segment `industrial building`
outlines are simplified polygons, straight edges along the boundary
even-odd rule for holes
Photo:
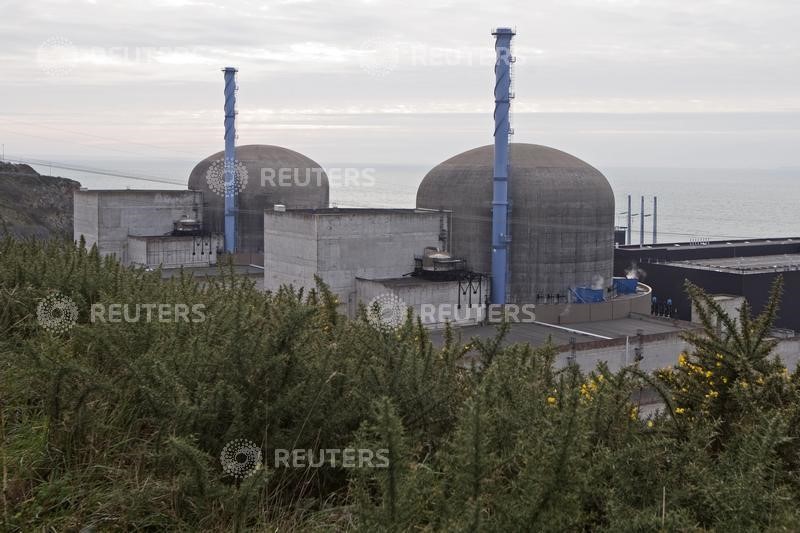
[[[613,191],[602,173],[576,157],[550,147],[510,142],[511,68],[514,60],[509,51],[514,31],[499,27],[493,34],[496,38],[494,144],[478,147],[448,159],[428,172],[417,189],[416,210],[293,209],[288,204],[264,215],[264,264],[265,288],[274,290],[287,282],[296,287],[313,287],[315,274],[325,281],[339,297],[341,311],[353,316],[358,302],[367,303],[386,292],[400,299],[431,327],[441,326],[445,317],[434,318],[421,311],[424,304],[442,307],[452,304],[464,312],[445,320],[465,325],[479,323],[480,316],[468,311],[478,305],[536,304],[537,313],[558,324],[591,320],[607,320],[649,310],[649,287],[628,284],[625,291],[613,279],[614,220],[615,216]],[[446,277],[423,264],[437,254],[439,265],[448,265]]]
[[[492,34],[496,37],[494,144],[470,149],[438,164],[425,175],[417,191],[415,209],[329,208],[329,180],[321,166],[310,158],[287,148],[269,145],[236,146],[236,68],[225,68],[225,150],[206,157],[191,170],[186,191],[79,190],[75,194],[74,239],[84,238],[104,255],[115,255],[123,264],[162,269],[166,278],[181,266],[200,276],[214,276],[217,262],[232,260],[239,274],[258,278],[257,287],[274,292],[285,286],[310,291],[321,278],[339,301],[338,312],[354,318],[360,305],[377,305],[395,321],[403,321],[408,309],[432,331],[433,342],[441,344],[444,324],[454,324],[459,338],[493,337],[497,330],[486,309],[536,306],[533,317],[514,324],[505,342],[554,343],[560,365],[572,361],[590,368],[604,360],[613,370],[635,363],[645,371],[673,364],[678,353],[688,348],[681,334],[698,329],[682,285],[687,278],[712,293],[725,308],[735,312],[745,297],[759,311],[777,274],[783,274],[789,296],[800,291],[800,239],[629,245],[632,209],[628,198],[628,227],[616,229],[614,195],[604,174],[577,157],[547,146],[511,142],[512,29],[499,28]],[[800,339],[791,332],[774,332],[781,339],[777,351],[788,364],[799,359]],[[800,329],[798,298],[784,298],[779,327]],[[666,313],[653,301],[672,303]],[[644,197],[639,228],[644,233]]]
[[[610,294],[612,287],[614,220],[614,196],[610,184],[599,171],[574,156],[552,148],[529,144],[511,143],[509,150],[510,159],[508,252],[509,276],[506,301],[510,303],[543,303],[575,301],[575,288],[590,287]],[[491,272],[492,248],[492,182],[493,146],[487,145],[457,155],[438,165],[426,175],[418,189],[416,204],[418,208],[452,210],[452,238],[450,251],[455,256],[464,258],[474,271]]]
[[[282,205],[289,209],[312,209],[327,208],[329,204],[329,187],[327,175],[320,165],[304,155],[283,147],[267,145],[244,145],[235,148],[237,192],[237,227],[235,248],[238,253],[257,255],[264,252],[263,225],[263,212],[277,204]],[[211,233],[223,233],[225,200],[223,168],[224,152],[219,152],[209,156],[197,164],[191,172],[188,183],[189,189],[202,192],[206,227]]]
[[[465,309],[471,302],[483,304],[481,297],[489,288],[482,276],[469,276],[462,262],[439,250],[447,248],[450,212],[418,209],[343,209],[333,208],[321,210],[278,210],[265,212],[265,248],[264,263],[265,289],[276,290],[283,285],[310,288],[314,286],[314,276],[319,276],[339,298],[339,311],[352,317],[356,314],[358,302],[367,303],[382,294],[393,294],[419,316],[422,304],[440,305],[459,301],[459,290],[473,286],[477,289],[464,295]],[[425,324],[434,327],[442,324],[438,316]],[[475,314],[463,319],[475,324]]]
[[[661,317],[634,314],[626,318],[607,321],[588,322],[577,324],[570,328],[558,328],[548,323],[518,324],[513,326],[505,340],[505,344],[528,343],[533,346],[540,346],[548,342],[553,344],[557,353],[556,366],[562,367],[571,362],[578,364],[585,373],[594,370],[599,362],[605,362],[611,371],[616,371],[636,363],[641,370],[648,372],[675,365],[680,353],[690,351],[692,347],[683,337],[683,333],[700,330],[700,325],[692,322],[665,319]],[[800,361],[800,337],[788,335],[776,330],[773,338],[778,342],[774,352],[788,368],[794,368]],[[473,337],[490,338],[496,334],[496,328],[491,325],[454,329],[457,340],[466,342]],[[434,343],[440,345],[444,342],[442,331],[435,331],[430,334]]]
[[[308,289],[315,286],[315,276],[319,276],[339,298],[340,312],[354,317],[359,302],[366,304],[383,294],[395,295],[430,327],[440,327],[447,321],[460,325],[476,325],[483,316],[474,308],[488,304],[491,294],[489,265],[481,264],[482,254],[469,255],[471,242],[480,239],[470,228],[488,237],[491,224],[486,218],[471,218],[458,211],[438,209],[289,209],[279,206],[264,213],[264,288],[273,291],[284,285]],[[591,281],[594,276],[602,277],[603,284],[611,281],[611,259],[613,252],[613,227],[607,227],[605,249],[585,253],[602,255],[602,260],[575,274],[585,264],[554,264],[552,260],[582,254],[576,247],[559,256],[556,251],[540,260],[512,249],[512,264],[523,272],[518,278],[512,273],[511,281],[523,287],[530,286],[517,281],[542,271],[551,279],[566,284],[560,297],[541,289],[538,300],[517,296],[511,304],[535,304],[538,319],[558,324],[622,318],[634,313],[647,313],[650,305],[649,288],[634,281],[632,290],[624,291],[617,284],[601,291],[606,297],[598,301],[582,302],[569,293],[569,283],[581,276]],[[570,228],[573,242],[588,239],[592,245],[600,232],[588,224],[584,227],[575,225]],[[430,316],[421,311],[425,304],[441,309],[453,306],[454,311]],[[455,253],[460,238],[465,254]],[[526,295],[536,294],[532,289]]]
[[[105,255],[116,254],[124,264],[167,267],[212,267],[223,254],[248,268],[263,268],[263,289],[275,291],[283,285],[311,289],[319,276],[338,297],[341,313],[354,317],[360,304],[368,304],[388,294],[410,308],[432,329],[447,322],[474,326],[484,321],[481,306],[531,305],[540,319],[555,324],[614,320],[649,311],[650,288],[633,280],[613,279],[615,198],[607,179],[596,169],[570,154],[544,146],[510,142],[513,57],[510,52],[514,30],[500,27],[492,33],[496,38],[494,142],[451,157],[428,172],[418,188],[415,209],[338,209],[329,207],[329,183],[324,171],[314,160],[290,149],[268,145],[235,146],[236,122],[237,68],[224,68],[225,150],[204,158],[190,173],[187,191],[82,191],[76,194],[75,239],[83,235]],[[454,309],[455,313],[427,313],[429,307]]]
[[[683,287],[686,279],[712,294],[740,296],[747,300],[755,312],[759,312],[767,301],[770,287],[777,276],[781,275],[784,280],[784,294],[776,327],[800,331],[800,242],[800,238],[783,238],[671,243],[640,246],[620,246],[615,251],[615,274],[620,275],[634,272],[653,289],[659,311],[663,302],[672,301],[672,316],[684,320],[691,320],[691,306]]]
[[[88,247],[96,245],[101,256],[114,255],[124,264],[153,268],[161,266],[165,268],[210,266],[217,264],[217,255],[222,245],[222,234],[204,231],[203,223],[202,193],[195,191],[163,190],[82,190],[74,192],[74,236],[76,241],[83,237]]]

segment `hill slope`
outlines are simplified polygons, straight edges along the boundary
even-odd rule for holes
[[[56,238],[73,238],[73,193],[81,187],[79,182],[65,178],[41,175],[28,165],[0,162],[0,235],[8,233],[18,237],[33,237],[45,239]]]

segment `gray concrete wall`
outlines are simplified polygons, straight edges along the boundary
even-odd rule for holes
[[[211,266],[217,264],[217,250],[223,246],[223,236],[218,234],[207,236],[142,237],[129,236],[127,246],[127,256],[129,264],[154,268],[161,266],[165,268]]]
[[[314,216],[293,212],[275,212],[267,210],[264,215],[264,289],[275,292],[283,285],[292,285],[298,289],[302,287],[309,289],[315,286],[313,275],[318,272],[317,257],[317,222]]]
[[[634,363],[635,348],[639,346],[639,336],[629,336],[627,344],[625,338],[596,341],[578,344],[576,348],[576,361],[584,372],[593,370],[600,361],[605,361],[613,372]],[[674,366],[680,353],[691,349],[690,345],[680,337],[678,332],[642,335],[642,359],[639,366],[643,371],[651,372],[661,368]],[[800,360],[800,337],[788,339],[781,339],[775,351],[785,365],[792,370]],[[570,346],[560,346],[557,366],[567,365],[567,358],[570,353]]]
[[[643,284],[639,284],[643,291],[634,295],[619,297],[606,302],[590,303],[537,304],[536,309],[536,316],[538,321],[553,324],[573,324],[583,322],[609,320],[627,317],[633,314],[650,315],[651,299],[650,288]]]
[[[128,264],[127,251],[128,235],[143,236],[163,235],[173,231],[173,222],[185,217],[192,218],[202,221],[202,193],[195,191],[104,190],[102,191],[76,191],[74,198],[76,217],[75,234],[76,240],[82,233],[86,236],[91,235],[97,244],[101,255],[116,255],[124,264]],[[91,211],[97,211],[96,220],[92,217]],[[96,208],[92,205],[96,200]]]
[[[379,279],[399,277],[414,271],[414,254],[421,255],[426,246],[439,246],[440,215],[422,212],[395,213],[389,212],[385,214],[370,214],[322,215],[318,217],[318,267],[323,280],[337,293],[346,294],[355,293],[355,278]]]
[[[740,309],[745,300],[744,296],[724,295],[712,295],[716,303],[720,305],[725,312],[731,317],[735,318],[739,316]],[[692,302],[691,309],[691,322],[700,324],[701,322],[696,305]]]
[[[576,345],[576,360],[584,371],[593,370],[600,361],[605,361],[613,372],[634,363],[635,353],[639,338],[635,336],[630,336],[626,347],[626,339],[600,340]],[[648,372],[676,364],[678,356],[681,352],[688,349],[688,344],[680,338],[680,334],[676,332],[648,335],[643,335],[643,358],[639,365],[641,369]],[[571,349],[567,346],[561,348],[562,352],[558,359],[561,364],[566,364],[566,358]]]
[[[86,242],[86,247],[90,247],[98,243],[98,193],[94,191],[75,191],[73,199],[73,235],[76,242],[83,236]]]
[[[265,254],[265,289],[274,290],[284,284],[308,287],[314,286],[313,275],[317,273],[339,298],[341,312],[352,316],[357,306],[356,278],[375,279],[395,278],[414,271],[414,254],[421,255],[426,246],[439,246],[440,223],[446,224],[448,215],[434,212],[407,210],[367,210],[317,211],[266,211],[264,216]]]
[[[781,339],[775,350],[775,354],[778,355],[790,371],[794,371],[800,361],[800,336],[788,339]]]
[[[146,238],[140,237],[128,237],[127,244],[127,252],[128,264],[138,266],[150,266],[147,261],[147,242]]]
[[[415,319],[420,316],[423,323],[427,328],[436,329],[444,327],[447,322],[459,326],[476,325],[481,320],[482,314],[478,298],[473,299],[473,307],[468,306],[466,297],[462,297],[462,307],[458,310],[459,292],[459,285],[458,281],[438,282],[433,282],[422,280],[415,280],[400,285],[374,280],[356,279],[357,301],[368,307],[373,299],[388,294],[393,294],[400,298],[405,305],[412,308]]]

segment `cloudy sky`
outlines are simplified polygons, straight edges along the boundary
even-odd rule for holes
[[[599,166],[690,167],[800,167],[800,31],[800,3],[792,0],[553,0],[491,2],[466,0],[280,0],[85,0],[0,0],[0,139],[10,157],[85,161],[118,159],[145,163],[173,158],[198,160],[222,148],[222,66],[239,67],[239,144],[278,144],[300,151],[320,162],[433,164],[468,148],[492,142],[492,26],[515,26],[515,141],[554,145]]]

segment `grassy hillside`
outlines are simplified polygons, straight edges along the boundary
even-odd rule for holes
[[[372,327],[366,319],[348,320],[335,314],[336,302],[324,286],[303,294],[287,288],[276,294],[260,294],[245,280],[226,275],[203,288],[188,278],[160,279],[159,273],[125,269],[96,253],[67,244],[5,241],[0,244],[0,431],[2,438],[2,522],[4,531],[206,531],[800,531],[800,374],[787,372],[770,354],[771,343],[764,338],[776,308],[758,321],[743,315],[720,336],[692,338],[697,348],[674,367],[648,377],[632,367],[614,375],[603,367],[582,375],[575,366],[555,371],[551,347],[500,346],[497,340],[432,348],[424,329],[410,321],[397,330]],[[204,306],[205,321],[91,322],[90,307],[95,304],[175,303]],[[345,468],[344,461],[296,468],[271,464],[276,450],[349,449],[386,450],[388,467]],[[62,333],[52,333],[37,322],[37,306],[54,291],[72,300],[78,308],[77,325]],[[265,463],[243,479],[225,474],[219,454],[234,438],[254,441]],[[665,395],[666,413],[643,421],[629,398],[644,384],[654,385]],[[467,352],[479,353],[484,370],[464,369],[457,362]]]
[[[73,213],[73,192],[81,187],[79,182],[64,178],[40,175],[30,166],[0,162],[0,235],[9,234],[18,237],[72,239]]]

